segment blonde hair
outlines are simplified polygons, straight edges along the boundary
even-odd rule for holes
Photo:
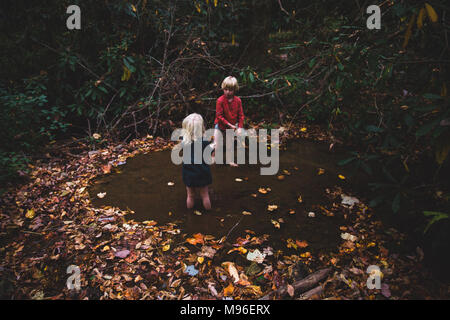
[[[236,78],[231,76],[229,76],[225,78],[222,83],[221,86],[222,89],[229,89],[234,91],[238,91],[239,89],[239,87],[238,82]]]
[[[185,118],[182,123],[183,133],[183,138],[182,143],[186,144],[198,139],[201,139],[205,130],[202,116],[201,115],[196,113],[192,113]]]

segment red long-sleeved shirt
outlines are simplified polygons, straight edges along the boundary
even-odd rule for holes
[[[233,97],[233,102],[229,103],[227,98],[223,95],[217,99],[216,106],[216,117],[214,123],[219,125],[219,129],[223,130],[231,128],[226,124],[229,123],[233,125],[237,123],[239,128],[243,128],[244,116],[242,107],[242,103],[240,98],[236,96]]]

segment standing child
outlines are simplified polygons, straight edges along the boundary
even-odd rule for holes
[[[189,209],[193,208],[194,204],[195,191],[199,192],[202,199],[203,205],[206,210],[211,209],[208,187],[212,182],[212,178],[209,165],[204,161],[203,156],[205,148],[209,147],[212,148],[209,141],[203,140],[204,129],[203,118],[198,113],[194,113],[187,116],[182,122],[183,134],[183,139],[180,145],[183,146],[183,157],[182,174],[183,182],[185,183],[187,192],[187,198],[186,202]],[[201,143],[201,147],[196,150],[201,151],[201,155],[199,151],[196,158],[195,151],[195,145]],[[190,159],[186,159],[184,154],[190,147]]]
[[[223,81],[221,85],[224,94],[217,99],[216,103],[215,132],[215,144],[218,137],[218,130],[222,131],[222,135],[225,139],[225,130],[228,129],[238,130],[238,135],[243,126],[244,120],[244,116],[241,99],[234,94],[240,89],[236,78],[228,75]],[[234,161],[230,161],[230,166],[239,166]]]

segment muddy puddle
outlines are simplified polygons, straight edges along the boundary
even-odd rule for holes
[[[339,226],[343,225],[343,217],[338,214],[334,216],[326,216],[315,207],[331,205],[326,196],[326,189],[335,186],[349,187],[348,172],[335,163],[346,155],[329,152],[327,144],[321,144],[308,141],[294,141],[289,143],[285,151],[280,151],[280,164],[278,174],[273,176],[260,176],[260,165],[241,165],[237,168],[224,165],[211,165],[213,183],[210,187],[210,196],[213,208],[209,211],[204,210],[199,197],[193,210],[186,209],[186,190],[181,178],[181,166],[173,165],[170,159],[170,151],[164,151],[138,155],[127,159],[127,164],[117,167],[121,171],[97,179],[88,192],[95,207],[99,207],[108,205],[136,212],[125,217],[137,221],[154,220],[161,224],[170,222],[175,223],[181,228],[182,232],[190,235],[196,233],[209,234],[219,238],[230,233],[231,238],[245,235],[245,230],[250,230],[259,235],[269,234],[272,247],[277,248],[286,247],[287,238],[305,240],[309,243],[309,250],[334,251],[341,240]],[[260,188],[271,189],[265,194],[258,192]],[[276,205],[277,209],[272,211],[268,210],[268,205]],[[100,199],[95,195],[105,192],[104,198]],[[272,220],[279,222],[280,227],[276,228]],[[310,211],[315,212],[315,217],[307,216]],[[280,174],[285,175],[283,180],[277,179]],[[243,211],[251,212],[251,215],[242,215]],[[337,176],[343,175],[348,178],[343,180]],[[318,174],[319,168],[323,168],[323,174]],[[201,215],[194,214],[196,209]],[[297,201],[301,195],[302,202]],[[169,181],[175,184],[169,186]]]

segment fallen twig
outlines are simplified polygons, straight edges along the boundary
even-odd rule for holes
[[[302,292],[310,288],[326,277],[331,270],[331,268],[325,268],[327,269],[322,269],[314,273],[309,275],[305,278],[297,281],[292,285],[295,290]],[[275,296],[283,296],[288,293],[287,289],[287,285],[282,287],[277,290],[270,292],[258,300],[268,300]]]

